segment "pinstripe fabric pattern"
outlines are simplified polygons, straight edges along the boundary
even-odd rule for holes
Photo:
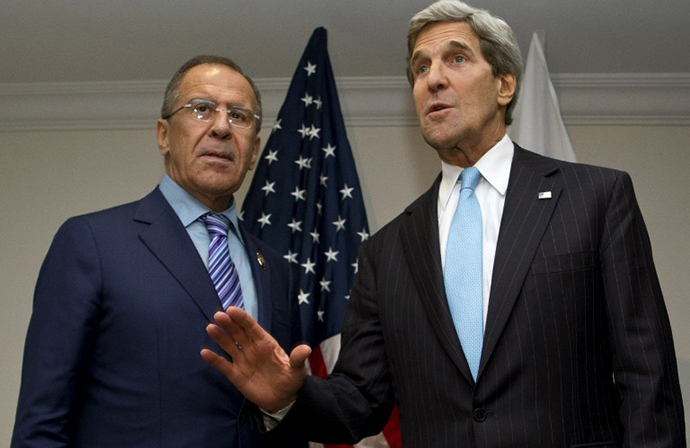
[[[289,417],[299,429],[331,442],[352,441],[380,430],[395,399],[399,404],[404,448],[485,447],[686,447],[684,417],[670,326],[652,259],[650,243],[628,174],[614,170],[556,161],[516,148],[498,243],[482,356],[476,385],[472,378],[451,320],[443,286],[436,213],[438,183],[362,246],[359,271],[343,326],[343,347],[333,378],[325,382],[310,378]],[[539,199],[539,192],[551,191],[551,199]]]

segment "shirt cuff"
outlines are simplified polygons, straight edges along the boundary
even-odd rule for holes
[[[275,413],[271,413],[263,409],[259,408],[263,414],[263,422],[265,427],[267,431],[273,430],[284,418],[295,403],[294,401]]]

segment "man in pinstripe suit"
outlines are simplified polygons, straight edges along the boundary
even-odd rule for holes
[[[512,31],[503,20],[459,2],[442,0],[413,17],[408,38],[408,74],[423,135],[442,160],[442,173],[426,193],[361,247],[358,275],[344,322],[342,351],[333,375],[325,380],[305,376],[303,365],[310,349],[299,345],[289,357],[240,310],[218,315],[208,331],[234,359],[232,363],[205,349],[203,358],[221,371],[251,400],[268,412],[277,411],[283,425],[314,440],[348,444],[381,430],[395,402],[399,404],[404,447],[686,447],[683,409],[670,325],[653,262],[650,243],[629,176],[624,172],[549,159],[520,148],[505,136],[517,95],[522,62]],[[451,316],[443,275],[450,224],[459,195],[457,181],[463,168],[476,167],[482,176],[475,190],[483,220],[483,343],[476,376],[471,371]]]

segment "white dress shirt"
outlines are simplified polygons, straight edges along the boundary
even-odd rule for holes
[[[514,149],[514,145],[506,134],[502,139],[493,147],[474,165],[480,172],[482,176],[475,190],[482,214],[483,238],[482,250],[483,254],[483,321],[485,326],[487,315],[492,273],[500,225],[505,201]],[[459,180],[459,176],[463,169],[461,167],[442,162],[442,179],[439,187],[438,204],[439,239],[440,245],[442,266],[445,267],[445,257],[449,231],[457,205],[461,186]]]

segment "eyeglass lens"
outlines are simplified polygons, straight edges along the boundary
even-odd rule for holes
[[[229,122],[231,124],[238,127],[247,128],[253,126],[255,120],[255,116],[252,110],[239,106],[232,106],[226,109],[220,108],[214,103],[209,101],[194,101],[185,106],[191,113],[194,118],[201,121],[208,121],[213,119],[217,111],[226,111]]]

